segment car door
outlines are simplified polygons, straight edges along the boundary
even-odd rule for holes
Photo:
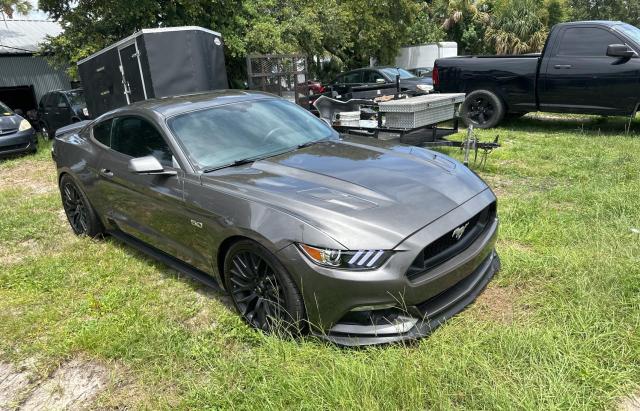
[[[363,81],[362,79],[363,84],[372,85],[376,85],[380,84],[387,83],[387,81],[383,75],[379,72],[376,70],[363,70]]]
[[[349,93],[352,87],[358,86],[362,84],[362,70],[357,70],[355,71],[349,72],[341,75],[337,77],[333,87],[335,92],[337,93],[336,97],[339,98],[345,94]]]
[[[603,27],[593,26],[568,26],[558,33],[557,40],[542,63],[539,90],[539,101],[541,110],[609,114],[624,114],[633,112],[638,99],[640,59],[636,58],[624,59],[606,56],[607,47],[612,44],[625,44],[624,39]]]
[[[52,93],[53,101],[51,109],[52,110],[50,127],[52,130],[56,130],[71,123],[71,108],[67,99],[63,93]]]
[[[190,220],[186,211],[183,191],[185,174],[178,164],[167,140],[151,120],[139,116],[125,115],[114,119],[111,125],[109,146],[102,151],[99,162],[99,178],[97,196],[104,206],[103,211],[107,219],[121,231],[202,270],[210,270],[210,260],[193,250],[188,235],[190,228]],[[175,171],[177,175],[140,175],[128,170],[129,159],[150,155],[156,157],[167,170]],[[93,138],[101,138],[95,127]]]

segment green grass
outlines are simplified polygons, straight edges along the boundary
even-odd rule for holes
[[[47,144],[35,155],[0,162],[0,362],[35,358],[45,371],[70,358],[84,356],[107,365],[113,372],[109,387],[98,399],[98,407],[162,408],[315,409],[587,409],[612,408],[620,398],[637,390],[640,379],[640,235],[633,231],[640,228],[640,122],[633,121],[630,134],[624,134],[624,120],[564,116],[552,119],[530,116],[494,130],[477,132],[486,141],[499,134],[503,147],[491,154],[485,169],[477,170],[498,192],[501,226],[498,248],[504,266],[480,301],[416,344],[345,350],[312,339],[293,341],[264,336],[249,329],[230,308],[228,299],[195,283],[111,239],[100,241],[74,237],[60,212],[61,206]],[[461,159],[460,150],[443,150]]]

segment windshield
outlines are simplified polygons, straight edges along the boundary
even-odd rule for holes
[[[65,93],[67,96],[71,105],[74,106],[86,106],[83,90],[73,90],[75,91],[70,91]]]
[[[256,159],[294,149],[301,145],[328,138],[338,138],[337,133],[325,123],[306,110],[292,103],[277,99],[233,103],[208,109],[182,114],[168,120],[168,126],[181,144],[195,166],[201,169],[207,169],[226,166],[245,159]]]
[[[13,115],[13,111],[7,106],[4,103],[0,102],[0,116],[9,116]]]
[[[388,75],[391,79],[395,79],[396,75],[399,74],[401,79],[411,79],[416,78],[415,75],[404,69],[400,68],[385,68],[380,70],[384,72],[384,73]]]
[[[628,37],[634,42],[640,46],[640,29],[627,23],[625,23],[614,26],[614,29],[622,33]]]

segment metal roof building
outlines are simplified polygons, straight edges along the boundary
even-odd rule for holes
[[[38,50],[39,45],[47,35],[55,36],[61,33],[62,29],[57,22],[45,20],[8,20],[0,21],[0,100],[14,109],[20,109],[26,112],[37,107],[37,102],[43,94],[51,90],[71,88],[70,80],[64,71],[51,67],[43,57],[34,55]]]

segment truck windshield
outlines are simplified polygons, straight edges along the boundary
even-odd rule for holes
[[[627,23],[623,23],[615,26],[613,28],[628,37],[637,44],[640,45],[640,29]]]
[[[169,127],[195,166],[203,170],[215,169],[262,158],[288,151],[321,140],[338,138],[337,133],[325,123],[306,110],[292,103],[278,99],[263,100],[232,103],[211,108],[180,114],[167,120]]]
[[[86,106],[86,104],[83,90],[76,90],[72,91],[66,92],[67,98],[68,96],[69,101],[72,106]]]

